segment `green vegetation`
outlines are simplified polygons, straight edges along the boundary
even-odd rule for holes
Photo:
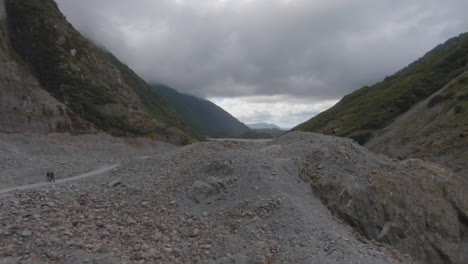
[[[429,100],[428,105],[430,107],[432,107],[444,101],[446,101],[453,98],[454,94],[452,93],[448,93],[450,94],[440,95],[435,96]]]
[[[156,120],[168,125],[180,129],[173,129],[173,132],[180,134],[187,143],[191,143],[195,139],[200,140],[202,139],[170,105],[163,96],[162,96],[154,89],[143,80],[132,70],[129,67],[122,63],[117,58],[109,53],[107,55],[109,60],[119,69],[125,81],[139,97],[146,108]],[[165,134],[165,131],[159,131],[159,133]],[[186,135],[183,135],[185,131]]]
[[[383,81],[371,86],[366,86],[346,96],[335,106],[293,129],[297,130],[318,132],[324,128],[330,129],[341,127],[337,135],[350,137],[355,139],[362,144],[372,137],[372,132],[389,124],[398,116],[404,113],[415,104],[426,98],[443,87],[450,81],[468,69],[468,32],[457,37],[451,39],[429,52],[423,57]],[[445,94],[433,99],[432,106],[449,99],[455,95]]]
[[[449,111],[453,110],[458,123],[466,123],[466,109],[468,109],[468,72],[465,73],[452,83],[448,89],[444,91],[440,94],[431,99],[428,106],[429,106],[433,99],[437,97],[445,99],[444,111]]]

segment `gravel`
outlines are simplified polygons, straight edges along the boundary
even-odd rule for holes
[[[55,134],[44,135],[30,134],[0,134],[0,189],[21,185],[43,182],[46,177],[47,170],[55,170],[55,180],[66,178],[93,170],[100,167],[117,163],[121,161],[141,156],[148,155],[175,148],[175,146],[162,142],[158,142],[143,138],[133,139],[125,139],[117,138],[104,134],[85,135]]]
[[[56,168],[60,178],[90,171],[104,165],[120,163],[119,167],[92,177],[25,190],[9,192],[0,196],[0,257],[10,263],[86,263],[204,263],[208,264],[241,263],[415,263],[409,256],[390,246],[366,239],[331,214],[299,175],[300,166],[313,148],[325,148],[337,140],[344,145],[353,145],[352,141],[320,136],[320,140],[310,141],[315,135],[296,132],[269,142],[249,142],[226,141],[197,143],[183,147],[176,147],[143,139],[135,139],[133,144],[103,135],[94,135],[74,137],[61,135],[41,136],[1,135],[1,158],[9,156],[9,163],[0,165],[9,173],[2,173],[0,178],[4,188],[20,184],[45,181],[45,177],[38,176],[33,172],[43,170],[44,166]],[[23,166],[18,166],[22,159],[26,162]]]

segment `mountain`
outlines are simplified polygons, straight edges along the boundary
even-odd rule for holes
[[[252,129],[279,129],[281,128],[274,124],[262,123],[257,123],[253,124],[248,124],[247,126]]]
[[[68,107],[57,100],[44,90],[18,57],[11,45],[9,41],[6,28],[6,14],[3,1],[0,4],[0,132],[7,133],[35,133],[64,132],[71,131],[83,133],[92,133],[97,131],[92,124],[82,119],[71,111]]]
[[[374,133],[374,137],[364,145],[376,153],[384,153],[392,157],[400,158],[423,158],[427,160],[447,165],[461,175],[468,175],[468,169],[466,165],[468,157],[468,71],[465,72],[450,82],[443,88],[421,102],[417,104],[406,113],[400,116],[390,125]]]
[[[363,144],[373,137],[376,131],[389,125],[415,105],[433,94],[467,70],[468,54],[468,33],[464,33],[438,46],[419,59],[398,72],[371,86],[366,86],[346,96],[334,106],[292,129],[296,130],[318,132],[324,129],[330,130],[338,128],[337,135],[352,138]],[[462,106],[458,111],[464,111]]]
[[[169,103],[188,123],[200,135],[212,137],[233,137],[238,136],[250,130],[246,125],[215,104],[207,100],[201,99],[191,95],[180,93],[174,89],[164,85],[156,84],[152,86],[153,90],[162,95]]]
[[[2,86],[2,93],[7,93],[19,106],[23,100],[31,105],[28,110],[22,107],[15,118],[10,118],[12,124],[1,129],[13,132],[26,125],[17,125],[25,118],[18,117],[30,110],[36,123],[41,122],[33,132],[75,131],[79,130],[86,131],[85,127],[94,127],[118,136],[138,136],[147,135],[180,144],[191,142],[197,138],[196,134],[166,101],[135,73],[111,54],[100,49],[76,31],[60,12],[55,2],[51,0],[4,0],[5,9],[2,29],[3,35],[2,40],[3,56],[23,74],[15,74],[11,83],[17,82],[16,86],[28,82],[33,84],[27,89],[35,89],[41,100],[23,95],[29,92],[15,93],[12,87]],[[5,102],[2,102],[2,115],[4,114]]]

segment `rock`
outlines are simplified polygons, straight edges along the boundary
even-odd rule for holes
[[[167,247],[163,249],[163,252],[167,253],[165,254],[170,254],[174,252],[174,249],[172,248]]]
[[[32,234],[33,233],[29,230],[26,230],[22,231],[21,235],[24,237],[30,237]]]
[[[129,217],[128,217],[126,221],[127,221],[127,224],[132,225],[137,224],[137,220],[133,219],[135,218]]]
[[[57,205],[53,202],[48,202],[45,204],[49,207],[54,207]]]
[[[187,193],[188,198],[197,203],[199,203],[204,200],[215,195],[219,194],[221,189],[222,189],[222,185],[218,185],[216,180],[211,179],[210,183],[203,181],[197,180],[192,184]]]
[[[149,257],[152,258],[156,259],[160,257],[160,253],[157,249],[153,248],[149,248],[146,252]]]
[[[317,151],[306,161],[312,165],[305,166],[301,176],[310,179],[313,190],[330,209],[334,213],[363,233],[367,238],[388,243],[411,253],[413,257],[427,263],[457,263],[461,263],[463,249],[462,245],[452,247],[462,241],[459,230],[463,229],[462,219],[467,219],[468,207],[467,209],[468,193],[463,187],[462,180],[458,180],[451,171],[419,160],[409,160],[398,163],[389,163],[387,159],[379,158],[366,153],[350,153],[349,155],[356,162],[348,163],[337,151],[324,160],[323,152]],[[307,175],[305,171],[315,171],[318,162],[325,163],[320,174]],[[373,164],[364,171],[358,164]],[[373,174],[369,171],[381,171]],[[382,173],[381,167],[387,169]]]
[[[123,183],[119,180],[114,180],[110,182],[107,184],[108,189],[109,188],[115,187],[117,186],[122,184]]]
[[[195,237],[199,235],[200,231],[198,228],[195,228],[190,234],[191,237]]]

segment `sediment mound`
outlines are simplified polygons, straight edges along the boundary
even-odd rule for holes
[[[3,195],[0,207],[0,255],[14,263],[20,259],[33,260],[39,263],[81,263],[85,260],[91,263],[203,263],[416,263],[415,258],[425,261],[431,256],[434,262],[461,263],[463,219],[466,215],[466,195],[446,169],[419,161],[400,162],[372,154],[350,140],[308,133],[294,132],[270,142],[217,142],[197,143],[165,152],[129,159],[119,167],[106,174],[84,180],[42,188],[15,192]],[[445,187],[446,192],[435,188],[442,179]],[[435,205],[426,207],[430,200]]]

